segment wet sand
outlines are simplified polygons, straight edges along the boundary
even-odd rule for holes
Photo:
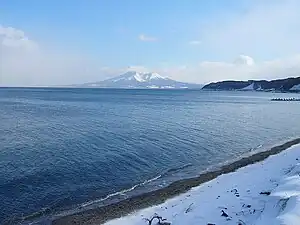
[[[257,153],[221,167],[220,169],[202,174],[197,177],[177,181],[164,188],[127,199],[107,206],[97,208],[58,218],[52,221],[52,225],[66,225],[75,224],[86,225],[101,224],[109,220],[120,217],[125,216],[134,211],[162,203],[172,197],[176,196],[189,190],[194,187],[211,180],[222,174],[233,172],[240,168],[263,160],[272,155],[277,154],[294,145],[300,143],[300,138],[298,138],[293,140],[272,148],[269,150]]]

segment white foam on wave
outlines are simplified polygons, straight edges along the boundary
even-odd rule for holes
[[[143,182],[135,185],[130,188],[126,189],[110,194],[103,198],[87,202],[82,204],[81,207],[85,207],[90,206],[95,204],[100,203],[113,197],[115,197],[121,195],[125,195],[125,194],[134,190],[139,187],[143,186],[156,180],[157,180],[163,176],[161,175],[159,175],[155,177],[148,180],[146,180]]]
[[[193,165],[189,163],[177,168],[172,168],[168,170],[164,173],[150,179],[146,180],[143,182],[135,185],[127,189],[124,189],[120,191],[113,193],[110,194],[104,197],[96,200],[91,201],[81,204],[81,207],[87,207],[96,204],[100,203],[114,197],[124,195],[136,189],[136,188],[144,186],[159,179],[164,176],[168,176],[171,172],[174,172],[175,173],[188,167],[192,166]]]

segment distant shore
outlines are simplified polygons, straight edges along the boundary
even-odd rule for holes
[[[233,172],[242,167],[262,161],[268,157],[279,153],[287,149],[292,146],[300,143],[300,137],[262,152],[256,153],[248,157],[243,158],[227,165],[222,166],[220,169],[202,174],[197,177],[188,179],[177,181],[164,188],[127,199],[121,201],[117,203],[81,212],[75,214],[57,218],[52,221],[52,225],[63,225],[78,224],[82,225],[101,224],[109,220],[128,215],[130,213],[134,211],[165,202],[168,199],[188,191],[192,188],[209,181],[212,180],[220,175]]]

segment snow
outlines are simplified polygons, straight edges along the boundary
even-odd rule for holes
[[[260,84],[259,87],[255,90],[260,91],[264,90],[263,89]]]
[[[157,73],[139,72],[133,71],[131,71],[121,75],[114,79],[112,79],[112,82],[117,82],[123,80],[130,80],[128,81],[134,80],[138,82],[147,82],[151,80],[158,80],[162,79],[163,80],[167,80],[168,78],[162,76]]]
[[[137,73],[132,77],[134,77],[136,81],[141,82],[146,82],[146,80],[144,76],[143,75],[145,74]],[[130,76],[129,79],[131,78]]]
[[[125,80],[125,78],[123,77],[118,77],[115,79],[110,80],[113,82],[117,82],[121,80]]]
[[[134,76],[135,80],[137,80],[139,82],[147,82],[151,80],[157,80],[161,79],[165,80],[166,78],[161,76],[157,73],[136,73]]]
[[[240,90],[254,90],[254,82],[252,83],[246,87],[245,87]]]
[[[160,88],[165,89],[174,89],[176,87],[172,86],[163,86]]]
[[[289,90],[300,90],[300,84],[296,85],[295,85]]]
[[[288,149],[261,162],[241,168],[235,172],[219,176],[215,179],[192,189],[188,192],[166,201],[165,203],[135,212],[127,216],[107,222],[105,225],[136,225],[149,224],[144,218],[150,218],[156,214],[164,218],[173,225],[197,225],[201,224],[230,225],[299,225],[300,217],[300,145],[296,145]]]
[[[159,86],[153,85],[149,85],[151,86],[147,86],[147,88],[154,89],[159,89]]]
[[[157,73],[150,73],[149,76],[150,74],[149,79],[150,80],[161,79],[166,80],[167,78],[162,76]]]

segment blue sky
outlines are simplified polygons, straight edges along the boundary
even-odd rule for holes
[[[0,13],[0,25],[2,29],[2,41],[12,37],[12,28],[16,32],[22,32],[26,40],[37,47],[33,50],[24,50],[24,46],[14,63],[12,52],[16,52],[15,46],[13,51],[3,44],[0,62],[5,63],[5,70],[1,70],[0,84],[40,85],[44,82],[51,83],[70,83],[100,80],[115,75],[129,67],[160,72],[175,79],[201,83],[209,82],[211,80],[226,79],[226,74],[234,74],[235,78],[243,79],[261,77],[261,71],[275,62],[285,60],[293,61],[298,55],[300,47],[297,43],[300,33],[297,28],[300,22],[299,9],[300,4],[296,1],[290,0],[286,1],[272,0],[261,1],[255,0],[212,0],[208,1],[190,0],[158,0],[146,1],[128,0],[120,1],[112,0],[100,1],[59,0],[46,1],[30,0],[26,1],[16,0],[1,0]],[[248,58],[254,58],[255,66],[251,64],[251,68],[235,68],[234,62]],[[7,64],[17,64],[17,59],[24,64],[30,64],[31,68],[26,67],[23,73],[14,69],[7,68]],[[25,63],[19,56],[24,54],[26,59],[30,58],[31,62]],[[224,68],[228,71],[222,76],[217,76]],[[282,69],[282,64],[273,77],[282,76],[277,72]],[[47,70],[59,75],[47,75]],[[61,64],[62,59],[66,61],[65,65]],[[247,67],[249,63],[244,60]],[[233,66],[236,71],[231,71]],[[42,75],[46,78],[41,80]],[[37,61],[32,60],[37,57]]]
[[[212,16],[217,16],[219,11],[225,11],[244,10],[245,2],[236,0],[222,1],[218,0],[206,1],[193,0],[189,1],[169,0],[140,1],[136,0],[116,1],[117,0],[96,1],[64,0],[44,1],[34,0],[24,1],[8,0],[1,3],[0,14],[1,23],[23,30],[35,40],[53,45],[64,47],[100,58],[102,62],[111,65],[146,64],[155,64],[162,61],[181,62],[182,54],[188,54],[190,60],[209,59],[219,59],[218,55],[213,54],[208,51],[199,54],[198,49],[192,48],[188,45],[189,41],[200,40],[201,30],[196,29],[198,23],[209,20]],[[153,43],[145,44],[137,38],[141,34],[158,39]]]

